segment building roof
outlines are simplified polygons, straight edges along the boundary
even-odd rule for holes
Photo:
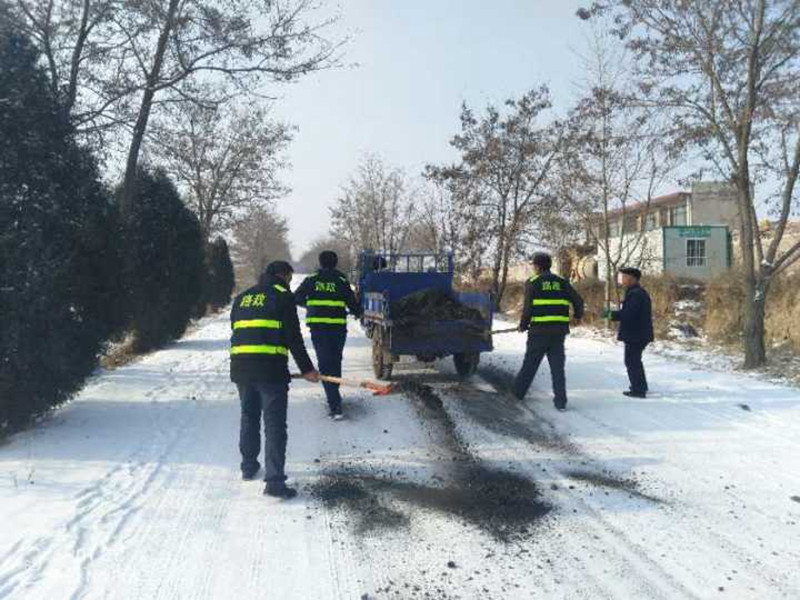
[[[686,199],[691,195],[690,192],[679,191],[652,198],[649,203],[645,202],[638,202],[625,207],[624,210],[619,208],[609,211],[608,215],[611,217],[622,215],[624,212],[629,214],[642,212],[645,208],[649,209],[667,207],[678,203]]]

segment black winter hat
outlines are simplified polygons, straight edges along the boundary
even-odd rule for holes
[[[552,259],[550,255],[544,252],[536,252],[533,256],[532,260],[532,264],[544,270],[549,270],[552,265]]]
[[[270,263],[267,267],[265,273],[271,276],[284,276],[289,275],[295,273],[293,268],[287,261],[278,260]]]
[[[619,269],[619,272],[625,274],[635,277],[637,279],[641,279],[642,274],[640,270],[636,268],[632,267],[624,267]]]
[[[318,260],[321,267],[328,269],[335,269],[338,263],[338,258],[337,254],[333,251],[329,250],[325,250],[319,254]]]

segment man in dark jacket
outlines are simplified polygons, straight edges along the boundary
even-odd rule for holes
[[[624,342],[625,348],[624,358],[630,382],[630,390],[623,392],[626,396],[641,398],[645,398],[648,391],[648,386],[644,367],[642,361],[642,354],[647,345],[654,340],[652,317],[651,299],[646,290],[640,286],[641,273],[639,269],[629,267],[620,269],[622,283],[626,290],[621,310],[610,311],[608,316],[614,321],[619,321],[618,340]]]
[[[314,382],[318,380],[318,375],[305,349],[293,297],[289,289],[293,271],[291,266],[283,261],[275,261],[269,265],[257,284],[234,298],[231,314],[232,327],[230,373],[231,380],[237,385],[241,405],[240,444],[242,479],[253,480],[259,471],[258,457],[261,451],[260,424],[263,415],[265,441],[265,495],[289,499],[297,495],[296,490],[286,486],[285,465],[287,438],[287,411],[290,376],[287,357],[291,353],[305,380]]]
[[[519,400],[524,397],[534,378],[543,357],[547,356],[551,374],[554,396],[554,406],[561,411],[566,410],[567,400],[565,373],[565,337],[569,333],[570,305],[572,305],[576,322],[583,317],[584,302],[568,281],[550,272],[552,260],[548,254],[536,253],[532,259],[536,275],[526,282],[523,311],[519,326],[519,331],[528,331],[527,349],[522,367],[514,383],[514,394]]]
[[[343,353],[347,335],[347,312],[359,318],[362,312],[361,308],[346,276],[336,269],[338,258],[334,251],[323,251],[319,256],[320,268],[317,273],[305,279],[295,293],[296,304],[307,308],[306,322],[309,327],[321,374],[337,377],[341,377]],[[323,382],[328,404],[330,417],[335,420],[342,420],[342,400],[338,384]]]

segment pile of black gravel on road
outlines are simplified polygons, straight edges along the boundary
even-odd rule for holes
[[[454,463],[450,482],[425,483],[413,482],[394,474],[368,469],[343,468],[326,470],[321,479],[310,488],[312,496],[320,500],[329,508],[340,508],[346,511],[356,532],[360,534],[408,527],[412,513],[400,512],[395,506],[430,510],[456,518],[485,532],[501,543],[518,542],[528,537],[535,526],[550,513],[552,507],[542,500],[540,490],[534,482],[518,474],[484,465],[477,459],[471,457],[466,464]]]

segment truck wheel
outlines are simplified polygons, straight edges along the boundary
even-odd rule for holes
[[[376,328],[373,335],[372,357],[373,359],[373,371],[376,378],[384,380],[391,379],[393,368],[393,364],[386,361],[384,350],[381,330]]]
[[[465,378],[474,374],[477,370],[480,357],[480,353],[469,353],[467,354],[454,354],[453,357],[455,367],[457,372],[460,377]]]

